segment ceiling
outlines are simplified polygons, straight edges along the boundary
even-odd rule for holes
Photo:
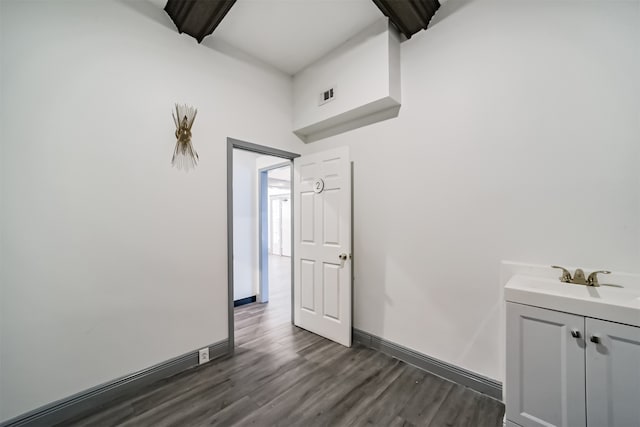
[[[291,170],[289,165],[274,169],[268,171],[269,178],[272,178],[284,181],[290,181],[291,179]]]
[[[277,188],[283,190],[291,190],[291,167],[292,166],[288,165],[283,167],[275,169],[268,170],[268,186],[272,188]]]
[[[383,14],[371,0],[237,0],[211,36],[284,72],[293,75],[332,50],[377,20],[383,18]],[[159,7],[164,8],[167,0],[148,0]]]

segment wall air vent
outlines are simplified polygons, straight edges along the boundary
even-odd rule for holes
[[[332,87],[327,89],[321,92],[319,96],[319,105],[322,105],[335,99],[335,86]]]

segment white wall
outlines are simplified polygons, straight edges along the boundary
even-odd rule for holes
[[[354,205],[355,327],[492,378],[501,379],[499,344],[501,292],[499,281],[500,259],[546,264],[566,264],[640,273],[640,52],[640,3],[636,1],[449,1],[443,5],[432,27],[402,44],[402,107],[400,117],[307,145],[310,150],[317,151],[348,144],[354,164]]]
[[[234,301],[256,295],[258,290],[259,267],[258,256],[258,214],[259,198],[258,193],[259,185],[256,161],[261,155],[248,151],[235,149],[233,153],[233,207],[234,273],[233,279],[234,285]]]
[[[2,206],[0,352],[0,421],[47,403],[227,338],[226,136],[295,151],[302,145],[291,133],[291,78],[229,57],[178,34],[164,13],[146,2],[22,1],[0,1],[1,27]],[[175,142],[171,113],[174,102],[186,102],[199,108],[193,131],[193,141],[201,163],[194,172],[184,173],[169,166]]]
[[[302,147],[291,135],[291,79],[238,61],[177,35],[165,15],[140,14],[145,2],[1,1],[1,164],[0,420],[211,343],[226,338],[226,206],[226,136],[300,152],[350,145],[355,171],[355,327],[499,380],[499,261],[505,259],[544,264],[580,265],[638,272],[640,256],[640,128],[639,2],[635,1],[449,1],[441,8],[435,25],[402,44],[402,108],[400,117]],[[169,167],[174,141],[170,112],[174,102],[189,102],[200,109],[194,128],[194,144],[202,160],[195,172],[182,173]]]

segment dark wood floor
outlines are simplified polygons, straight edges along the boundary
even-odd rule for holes
[[[153,385],[134,396],[124,397],[82,419],[63,424],[75,426],[188,426],[220,425],[257,426],[467,426],[479,427],[501,426],[504,407],[501,403],[462,386],[452,383],[358,344],[348,349],[290,324],[289,284],[275,287],[273,280],[269,304],[251,304],[236,308],[236,350],[233,356],[216,360]],[[284,278],[288,275],[286,259],[274,259],[274,268],[271,272]]]

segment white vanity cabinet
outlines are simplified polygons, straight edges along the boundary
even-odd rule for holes
[[[585,360],[583,339],[573,337],[572,333],[584,337],[584,317],[535,307],[507,302],[506,379],[506,418],[523,427],[536,426],[544,426],[573,427],[586,425],[585,404]]]
[[[586,394],[587,422],[589,427],[605,426],[610,427],[617,427],[640,426],[640,328],[591,318],[585,318],[587,338],[586,353]],[[600,343],[592,343],[592,339]]]
[[[625,427],[640,426],[640,328],[507,301],[506,350],[506,418],[512,424],[524,427],[540,426],[579,427]]]

